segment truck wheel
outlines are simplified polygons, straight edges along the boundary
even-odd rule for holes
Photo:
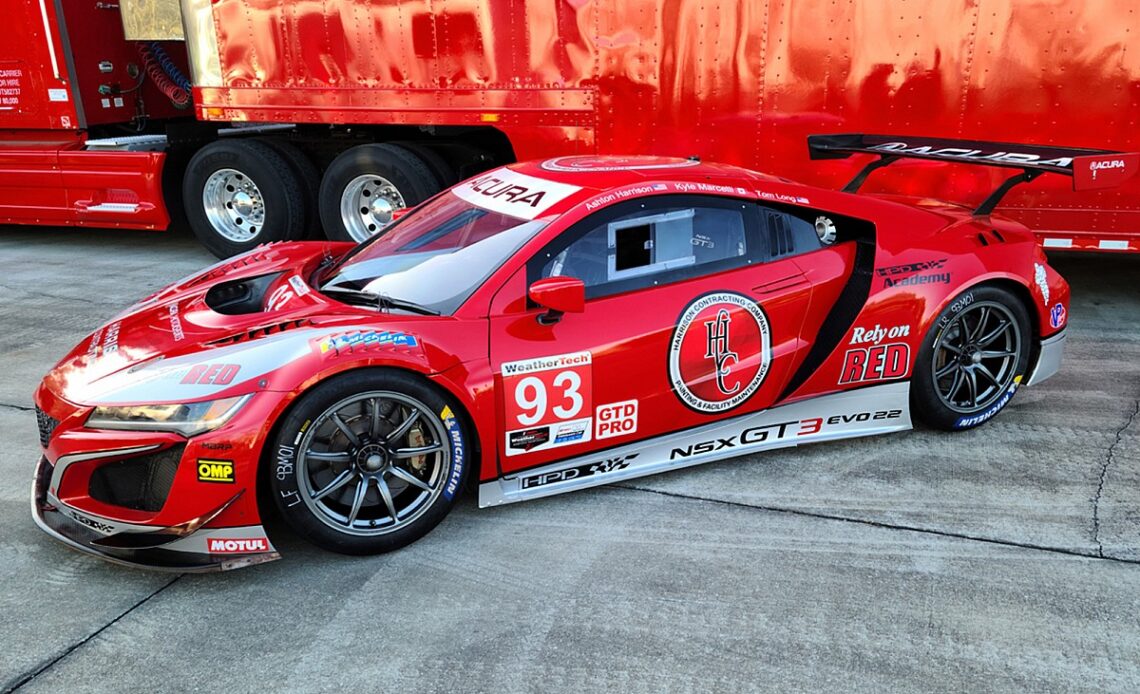
[[[262,138],[261,140],[273,148],[287,161],[295,176],[301,191],[304,208],[304,239],[320,239],[324,238],[321,228],[318,206],[318,193],[321,179],[320,172],[308,156],[297,146],[284,138]]]
[[[372,554],[395,550],[425,535],[447,515],[462,489],[470,466],[470,447],[463,425],[449,403],[436,388],[421,379],[397,370],[354,371],[329,380],[312,389],[283,420],[273,446],[272,466],[268,471],[273,499],[288,524],[302,536],[324,549],[349,554]]]
[[[301,239],[304,234],[304,204],[299,182],[288,162],[272,147],[262,142],[238,139],[215,141],[202,148],[190,159],[183,184],[183,200],[192,230],[203,245],[219,258],[227,258],[266,242]]]
[[[396,145],[405,149],[421,159],[434,176],[440,189],[449,188],[458,182],[457,172],[452,167],[442,156],[429,146],[411,142],[397,142]]]
[[[326,234],[330,239],[360,242],[370,237],[393,220],[393,211],[419,204],[440,190],[438,181],[423,161],[406,149],[390,144],[368,144],[354,147],[340,154],[324,173],[319,195],[320,216]]]
[[[989,420],[1005,407],[1020,384],[1029,361],[1029,314],[1021,301],[1011,293],[998,287],[984,286],[964,291],[942,311],[922,343],[914,368],[911,391],[912,410],[926,424],[944,430],[961,430],[973,428]]]

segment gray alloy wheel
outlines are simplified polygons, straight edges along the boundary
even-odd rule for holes
[[[388,534],[410,526],[433,505],[445,486],[451,443],[440,419],[427,404],[406,394],[388,391],[368,391],[342,399],[317,416],[307,428],[297,448],[297,478],[300,497],[314,517],[336,532],[368,537]]]
[[[933,381],[942,404],[954,412],[972,414],[987,408],[1007,392],[1016,375],[1023,347],[1021,333],[1013,313],[1003,304],[993,301],[981,301],[971,305],[954,316],[943,330],[934,350],[934,357],[931,362]]]

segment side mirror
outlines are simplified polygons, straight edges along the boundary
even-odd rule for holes
[[[538,321],[545,325],[550,325],[559,321],[564,313],[579,313],[584,311],[585,295],[585,285],[581,279],[564,276],[554,276],[538,280],[528,287],[528,296],[535,303],[549,310],[538,316]]]

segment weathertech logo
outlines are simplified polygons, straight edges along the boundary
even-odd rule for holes
[[[265,552],[269,551],[269,546],[266,538],[242,538],[238,539],[216,538],[208,538],[208,551],[212,554],[243,554]]]

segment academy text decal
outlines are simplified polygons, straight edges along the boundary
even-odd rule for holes
[[[453,194],[471,204],[489,210],[519,218],[533,220],[559,202],[579,191],[580,187],[555,182],[515,172],[504,167],[478,176],[452,189]]]
[[[755,393],[766,377],[771,362],[771,336],[768,320],[762,309],[748,297],[730,292],[715,292],[699,297],[690,303],[682,313],[670,341],[668,360],[669,377],[673,392],[688,407],[701,413],[721,413],[739,406]]]
[[[592,383],[592,356],[589,351],[507,362],[502,365],[505,422],[506,426],[505,454],[509,456],[591,441],[593,418]]]

